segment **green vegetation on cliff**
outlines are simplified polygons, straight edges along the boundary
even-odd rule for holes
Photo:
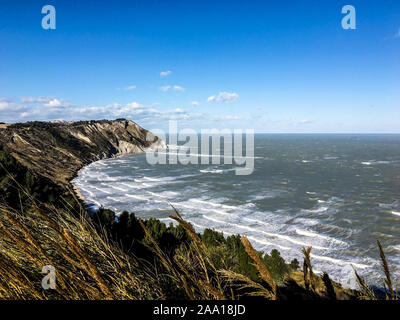
[[[62,188],[53,183],[49,180],[36,174],[20,163],[12,156],[7,148],[0,145],[0,203],[5,203],[15,208],[19,207],[28,200],[27,194],[21,191],[21,186],[34,198],[42,202],[48,202],[52,203],[57,201],[63,192]]]

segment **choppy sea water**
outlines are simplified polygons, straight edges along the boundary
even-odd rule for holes
[[[376,239],[380,240],[384,247],[395,281],[399,287],[400,263],[400,135],[255,135],[254,173],[248,176],[235,176],[234,165],[183,165],[179,164],[151,165],[147,163],[145,154],[102,160],[85,167],[73,182],[93,205],[112,209],[119,213],[126,210],[144,218],[155,217],[167,223],[172,222],[168,217],[172,212],[169,202],[179,210],[186,220],[190,221],[198,232],[209,227],[227,234],[245,234],[257,249],[268,252],[276,247],[287,260],[295,258],[302,262],[301,247],[313,246],[312,261],[316,271],[326,271],[334,280],[339,281],[346,287],[356,287],[351,263],[370,283],[380,286],[382,276]],[[172,150],[177,149],[179,153],[186,151],[178,146],[168,146]]]

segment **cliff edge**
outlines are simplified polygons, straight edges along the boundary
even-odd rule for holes
[[[4,125],[0,126],[0,144],[6,147],[14,158],[27,168],[63,187],[69,182],[82,167],[100,159],[115,157],[124,154],[136,154],[141,153],[154,144],[166,145],[163,141],[149,131],[144,129],[131,120],[118,119],[111,121],[106,120],[96,121],[64,122],[32,122]]]

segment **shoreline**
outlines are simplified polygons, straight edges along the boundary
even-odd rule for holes
[[[79,189],[74,183],[73,185],[73,180],[79,177],[81,170],[90,165],[99,161],[110,159],[114,159],[126,156],[136,155],[141,154],[146,152],[146,150],[151,148],[156,142],[144,149],[141,149],[141,152],[123,153],[115,155],[101,159],[96,159],[78,169],[73,175],[67,182],[70,188],[84,209],[87,210],[90,208],[93,203],[89,202],[83,195]]]
[[[87,200],[82,194],[78,187],[72,183],[73,180],[79,176],[81,170],[85,167],[100,160],[95,160],[86,165],[83,166],[76,171],[71,178],[67,181],[68,185],[69,188],[80,203],[83,209],[86,209],[87,205],[88,207],[88,202]]]
[[[84,165],[77,170],[73,175],[67,182],[70,188],[76,197],[80,202],[83,208],[86,210],[90,207],[92,203],[89,202],[82,194],[78,187],[71,182],[78,177],[79,177],[81,170],[90,165],[99,161],[118,158],[126,156],[142,154],[144,153],[155,145],[158,146],[164,144],[166,147],[166,144],[164,140],[158,138],[158,139],[149,146],[146,148],[140,148],[140,152],[125,153],[115,154],[111,155],[111,156],[100,159],[95,159],[89,163]]]
[[[88,202],[86,198],[84,197],[80,191],[74,184],[70,183],[72,188],[72,190],[76,197],[79,201],[83,207],[85,210],[85,208],[88,204]]]

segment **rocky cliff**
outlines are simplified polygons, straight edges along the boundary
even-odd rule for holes
[[[166,144],[150,132],[144,129],[132,121],[121,119],[111,121],[104,120],[100,121],[64,122],[31,122],[20,124],[4,125],[0,126],[0,144],[6,147],[15,158],[23,165],[40,175],[51,180],[60,186],[65,186],[83,166],[100,159],[113,157],[124,154],[133,154],[140,153],[153,144]]]

